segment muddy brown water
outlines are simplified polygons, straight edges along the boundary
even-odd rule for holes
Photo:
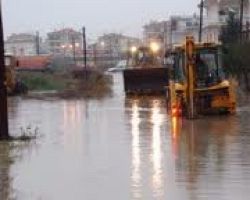
[[[46,101],[15,98],[9,99],[9,108],[10,128],[13,135],[20,133],[20,127],[38,127],[41,136],[35,144],[26,149],[13,158],[13,150],[1,143],[0,162],[0,199],[43,200],[66,200],[70,199],[79,200],[109,200],[150,199],[197,200],[201,199],[232,200],[248,200],[250,196],[250,107],[240,107],[236,116],[223,116],[202,118],[193,122],[169,117],[166,112],[164,99],[155,97],[145,98],[124,98],[122,80],[120,73],[115,75],[114,97],[101,100],[67,100]],[[15,162],[7,161],[11,157]]]

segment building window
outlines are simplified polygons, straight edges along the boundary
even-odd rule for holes
[[[187,22],[186,23],[186,27],[192,27],[193,23],[189,21]]]
[[[25,54],[24,48],[20,48],[20,55],[22,56],[26,55]]]
[[[11,49],[11,53],[14,55],[16,55],[17,51],[16,53],[16,47],[12,47]]]

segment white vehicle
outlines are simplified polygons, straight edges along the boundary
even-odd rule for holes
[[[118,62],[116,66],[108,69],[107,72],[119,72],[125,70],[127,67],[127,61],[126,60],[122,60]]]

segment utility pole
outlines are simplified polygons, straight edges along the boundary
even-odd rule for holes
[[[85,72],[86,72],[87,68],[87,51],[86,36],[86,29],[84,26],[82,29],[82,33],[83,39],[82,37],[83,41],[83,60]]]
[[[167,49],[167,22],[164,22],[164,26],[163,30],[164,28],[163,33],[163,41],[164,47],[163,58],[164,62],[163,60],[164,64],[165,64],[165,57]]]
[[[126,61],[126,65],[129,66],[129,63],[131,51],[131,46],[129,38],[127,41],[127,50]]]
[[[75,39],[73,35],[72,38],[72,47],[73,59],[75,67],[76,65],[76,51],[75,44],[76,46],[75,42]]]
[[[170,24],[170,42],[169,40],[170,46],[171,51],[173,48],[173,20],[171,17]]]
[[[4,38],[3,29],[2,10],[2,4],[0,0],[0,140],[8,139],[10,138],[8,128],[8,115],[7,96],[7,89],[5,83],[5,70],[6,72],[5,66],[4,47]]]
[[[201,0],[200,5],[199,3],[200,13],[200,18],[199,33],[199,42],[201,43],[202,42],[202,38],[203,24],[203,19],[204,5],[204,0]]]
[[[240,42],[242,42],[243,36],[243,24],[244,10],[244,0],[241,0],[240,3]]]
[[[40,55],[40,35],[38,31],[36,33],[36,54],[39,55]]]
[[[93,47],[93,56],[94,66],[97,67],[97,44],[94,44]]]

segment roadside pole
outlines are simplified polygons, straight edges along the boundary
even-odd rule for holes
[[[204,0],[201,0],[199,7],[200,9],[200,18],[199,33],[199,41],[201,44],[202,40],[202,33],[203,29],[202,31],[203,27],[203,19],[204,5]]]
[[[171,51],[173,48],[173,19],[170,19],[170,42],[169,40],[170,46]]]
[[[3,29],[2,10],[2,3],[0,0],[0,140],[9,139],[8,122],[8,117],[7,98],[7,89],[5,83],[5,67],[4,48],[4,38]]]
[[[166,35],[167,31],[167,24],[165,21],[164,23],[163,38],[163,42],[164,46],[163,50],[164,48],[163,52],[164,50],[163,55],[163,63],[165,66],[166,62],[165,64],[165,59],[167,48],[167,33]]]
[[[86,36],[86,29],[84,26],[82,29],[82,35],[83,39],[82,37],[83,41],[82,39],[83,43],[83,61],[84,65],[85,73],[87,72],[87,51]]]
[[[241,0],[240,3],[240,42],[242,42],[243,36],[243,24],[244,10],[244,0]]]
[[[40,35],[38,31],[36,33],[36,54],[39,55],[40,55]]]
[[[97,44],[94,44],[93,47],[93,56],[94,66],[97,67]]]
[[[76,67],[77,62],[76,64],[76,48],[75,39],[73,35],[72,37],[72,46],[73,58],[74,64]]]

